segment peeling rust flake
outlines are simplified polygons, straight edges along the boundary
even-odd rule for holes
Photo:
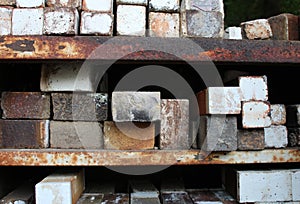
[[[5,45],[6,47],[11,49],[15,51],[24,52],[35,52],[35,49],[33,45],[34,45],[34,41],[32,40],[18,40],[16,41]]]

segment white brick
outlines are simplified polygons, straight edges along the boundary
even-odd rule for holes
[[[183,6],[184,6],[186,10],[202,10],[206,12],[222,12],[224,16],[224,9],[223,0],[184,0],[183,2]]]
[[[44,179],[35,186],[36,196],[36,204],[72,204],[76,203],[85,188],[84,174],[81,170],[80,172],[70,173],[57,173],[50,175]]]
[[[201,115],[210,114],[240,114],[241,110],[241,102],[242,96],[241,91],[239,87],[208,87],[206,90],[202,91],[198,94],[198,100],[200,107],[200,113]]]
[[[300,169],[295,169],[297,170],[292,170],[292,189],[293,199],[291,200],[296,201],[300,201],[300,189],[299,191],[300,187]]]
[[[269,116],[270,109],[270,105],[268,102],[258,101],[250,101],[246,102],[242,102],[242,122],[243,128],[260,128],[269,127],[271,124],[271,120]]]
[[[179,0],[149,0],[150,10],[151,11],[156,11],[173,12],[177,12],[179,9],[180,8],[180,4]]]
[[[0,25],[1,23],[0,32],[0,36],[5,35],[11,35],[12,23],[12,13],[13,9],[10,7],[1,7],[0,10]]]
[[[12,35],[42,35],[43,27],[43,11],[42,7],[37,9],[33,8],[34,9],[13,9],[12,20]]]
[[[257,100],[266,101],[268,100],[268,94],[267,77],[265,76],[242,76],[244,77],[239,77],[239,85],[241,89],[243,97],[243,101]]]
[[[47,6],[50,7],[54,7],[59,8],[57,7],[72,8],[80,8],[81,6],[81,1],[83,0],[46,0]]]
[[[257,39],[267,39],[272,37],[272,31],[269,23],[267,19],[259,19],[251,21],[241,23],[240,25],[242,29],[242,34],[243,38],[252,40]]]
[[[65,64],[43,64],[42,69],[40,85],[41,91],[47,92],[74,91],[78,91],[95,92],[97,88],[97,84],[94,78],[97,73],[91,68],[80,72],[81,64],[73,63],[67,63]]]
[[[146,26],[146,7],[144,6],[123,5],[122,5],[118,5],[117,10],[117,34],[120,35],[126,35],[141,36],[145,36]]]
[[[287,132],[287,128],[285,126],[279,125],[278,126],[272,125],[272,126],[265,128],[264,127],[265,143],[265,147],[270,148],[283,148],[287,146],[288,142]]]
[[[286,170],[275,170],[271,171],[237,171],[238,185],[237,196],[238,202],[242,203],[247,202],[271,202],[288,201],[292,201],[292,181],[290,172]]]
[[[116,0],[117,4],[120,5],[124,4],[135,5],[142,5],[146,6],[147,4],[147,0]]]
[[[16,6],[19,7],[35,8],[40,7],[44,7],[45,5],[45,0],[16,0]]]
[[[83,11],[81,14],[81,19],[80,34],[85,34],[102,35],[106,35],[111,36],[113,33],[113,15],[108,13],[103,13],[87,12]]]
[[[275,125],[284,125],[286,122],[286,109],[284,104],[272,104],[271,107],[271,116],[272,124]]]
[[[62,34],[75,35],[78,33],[79,17],[78,11],[75,7],[75,9],[71,8],[45,8],[44,13],[44,23],[43,34]]]
[[[241,28],[239,27],[229,27],[225,30],[224,37],[226,39],[231,39],[240,40],[242,39]]]
[[[113,0],[83,0],[82,5],[82,10],[86,11],[103,12],[112,13],[113,11]]]
[[[180,33],[179,28],[180,30],[180,23],[179,14],[175,13],[171,14],[172,13],[166,13],[150,12],[149,14],[149,18],[150,36],[153,37],[179,37]]]

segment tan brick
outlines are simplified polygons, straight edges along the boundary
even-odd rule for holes
[[[281,14],[276,16],[274,16],[268,19],[268,21],[271,27],[272,31],[273,34],[272,39],[277,40],[299,40],[299,17],[295,15],[286,13],[285,14]]]
[[[131,150],[149,149],[153,149],[154,147],[155,132],[155,128],[154,124],[146,123],[130,123],[132,122],[117,123],[106,121],[104,123],[104,148],[107,149]]]
[[[149,18],[150,36],[153,37],[179,37],[180,34],[179,29],[180,31],[180,23],[179,14],[175,13],[171,14],[172,13],[166,13],[150,12],[149,14]]]
[[[272,125],[284,125],[286,122],[286,109],[284,104],[271,104],[271,111],[270,109],[271,117]]]
[[[102,12],[113,13],[113,0],[100,0],[102,1],[96,0],[83,0],[82,3],[82,10],[87,11],[98,12]]]
[[[241,23],[240,25],[242,29],[242,35],[244,39],[248,39],[252,40],[259,39],[268,39],[272,37],[272,31],[269,23],[267,19],[258,19],[256,20],[250,21]]]
[[[102,125],[97,122],[69,122],[55,121],[50,121],[50,148],[73,149],[103,149],[103,136]]]
[[[16,0],[0,0],[0,5],[7,6],[14,6],[16,4]]]
[[[43,8],[30,8],[24,9],[15,8],[13,9],[12,20],[12,35],[42,35],[43,33]]]
[[[108,13],[104,13],[88,12],[83,11],[81,14],[80,34],[99,35],[110,36],[113,34],[113,23],[114,19],[113,14]]]
[[[84,170],[74,172],[68,172],[56,173],[52,174],[45,178],[35,186],[36,198],[36,204],[56,204],[60,203],[67,204],[75,204],[80,197],[85,188]]]
[[[281,125],[271,125],[270,127],[264,128],[265,136],[265,147],[270,148],[283,148],[287,146],[288,142],[288,136],[287,129],[285,126]]]
[[[246,102],[246,101],[242,103],[242,124],[243,128],[260,128],[269,127],[271,124],[271,119],[269,115],[270,111],[270,106],[269,102],[261,101],[250,101]]]
[[[56,120],[91,121],[103,121],[107,119],[108,111],[108,98],[107,94],[99,93],[52,93],[51,95],[52,101],[53,119]]]
[[[40,92],[3,92],[2,94],[1,107],[3,111],[3,118],[14,119],[49,119],[50,117],[50,95],[44,94]]]
[[[265,144],[264,129],[239,129],[238,132],[238,136],[237,134],[238,140],[237,139],[238,144],[238,150],[261,150],[265,148]]]
[[[138,122],[149,122],[156,121],[160,120],[160,92],[129,92],[123,91],[125,92],[112,92],[112,100],[111,104],[112,110],[113,121],[118,122],[127,122],[131,121]]]
[[[264,76],[245,76],[239,77],[239,87],[241,88],[242,96],[242,100],[245,101],[249,101],[253,100],[260,101],[267,101],[268,99],[268,91],[267,78],[264,74]]]
[[[162,99],[161,102],[161,122],[160,129],[161,127],[160,136],[160,149],[189,149],[191,145],[191,138],[189,138],[189,100],[179,99]]]
[[[180,7],[180,1],[178,0],[149,0],[149,3],[150,11],[160,12],[158,11],[169,12],[178,12]]]
[[[0,7],[0,25],[1,23],[0,32],[0,36],[7,35],[11,35],[12,25],[12,14],[13,8],[11,7]]]
[[[141,36],[145,36],[146,32],[146,8],[145,6],[127,5],[118,5],[117,8],[117,35],[124,35]]]
[[[201,115],[212,114],[240,114],[241,110],[241,104],[242,96],[241,91],[239,87],[208,87],[206,90],[202,91],[198,94],[198,100],[200,112]]]
[[[43,34],[49,35],[54,34],[74,35],[78,34],[79,22],[79,14],[77,9],[75,8],[53,8],[49,7],[44,9],[44,21]]]
[[[0,147],[3,148],[47,148],[49,145],[49,120],[0,120]]]
[[[83,0],[46,0],[47,6],[50,7],[57,7],[74,8],[80,8],[81,6],[81,1]]]

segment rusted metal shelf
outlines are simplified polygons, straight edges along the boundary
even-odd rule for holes
[[[111,37],[79,36],[74,37],[52,36],[7,36],[5,37],[0,37],[0,60],[32,60],[38,61],[61,60],[83,60],[87,59],[112,60],[119,60],[139,62],[164,62],[187,61],[193,61],[200,62],[210,60],[217,63],[286,63],[292,64],[300,63],[300,41],[289,41],[237,40],[214,39],[192,38],[162,38],[140,37]],[[98,52],[94,52],[97,48]]]
[[[158,165],[162,166],[169,165],[198,165],[221,164],[241,164],[264,163],[289,163],[300,162],[300,149],[273,149],[258,151],[237,151],[225,153],[223,152],[214,152],[208,155],[200,150],[159,150],[137,151],[122,151],[100,150],[60,150],[56,149],[46,150],[6,150],[0,150],[0,166],[131,166]]]

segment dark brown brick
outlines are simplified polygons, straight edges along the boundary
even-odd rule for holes
[[[49,119],[50,117],[50,96],[46,94],[44,94],[40,92],[3,92],[2,95],[1,105],[3,112],[3,118],[12,119]]]
[[[0,120],[0,147],[3,148],[47,148],[49,145],[49,120]]]
[[[300,128],[288,128],[288,146],[294,147],[296,146],[300,146]]]
[[[62,120],[95,121],[103,121],[107,119],[107,110],[108,112],[107,103],[107,94],[97,93],[52,93],[51,96],[52,96],[53,112],[54,113],[53,120]]]
[[[181,203],[188,204],[192,204],[194,203],[189,196],[188,193],[184,192],[175,192],[171,193],[163,193],[161,194],[162,204],[183,204]]]
[[[237,136],[238,138],[238,150],[260,150],[264,149],[265,145],[264,130],[265,129],[247,129],[243,130],[238,130]]]

